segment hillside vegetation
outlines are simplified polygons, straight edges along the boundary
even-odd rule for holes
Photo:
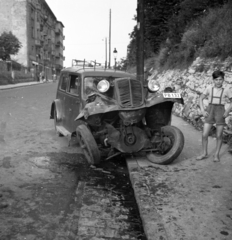
[[[178,68],[183,68],[187,67],[198,57],[207,59],[216,57],[222,60],[232,56],[232,0],[169,0],[165,1],[159,0],[155,1],[149,0],[145,0],[145,30],[144,37],[145,41],[144,45],[145,51],[144,50],[145,58],[149,63],[150,67],[154,67],[159,70]],[[136,65],[136,38],[137,30],[136,26],[130,35],[131,39],[129,46],[129,51],[125,63],[127,67]]]

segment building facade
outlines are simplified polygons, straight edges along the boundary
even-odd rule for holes
[[[63,31],[64,26],[60,20],[59,22],[48,5],[45,0],[0,0],[0,35],[3,31],[7,32],[11,31],[19,40],[22,44],[22,47],[17,55],[12,56],[12,60],[14,60],[26,67],[31,71],[34,71],[37,75],[42,72],[47,79],[52,77],[53,74],[58,75],[63,67],[64,56],[63,52],[64,48],[63,42],[64,38]]]

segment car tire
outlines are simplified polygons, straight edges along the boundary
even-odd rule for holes
[[[182,132],[177,128],[173,126],[166,126],[162,128],[162,133],[166,136],[172,139],[172,143],[173,143],[171,147],[168,151],[168,152],[162,155],[159,155],[155,153],[151,152],[147,153],[147,159],[153,163],[158,164],[164,165],[172,163],[180,154],[182,152],[184,145],[184,137]]]
[[[78,126],[76,130],[76,133],[80,146],[81,147],[87,161],[90,165],[96,165],[100,163],[100,158],[101,158],[99,149],[98,148],[97,144],[91,132],[86,125],[82,124]]]

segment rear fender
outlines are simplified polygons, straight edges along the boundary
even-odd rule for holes
[[[55,115],[54,117],[54,109],[56,109],[57,116],[55,117],[57,117],[57,121],[63,120],[62,119],[62,111],[61,104],[60,100],[56,99],[57,100],[54,100],[51,106],[50,119],[54,119]]]

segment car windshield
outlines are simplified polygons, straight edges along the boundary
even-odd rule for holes
[[[102,80],[106,80],[110,82],[110,83],[115,79],[117,78],[115,77],[106,77],[96,76],[98,77],[94,76],[90,76],[92,77],[85,77],[84,80],[84,93],[87,97],[88,96],[96,92],[98,92],[97,88],[97,84]]]

